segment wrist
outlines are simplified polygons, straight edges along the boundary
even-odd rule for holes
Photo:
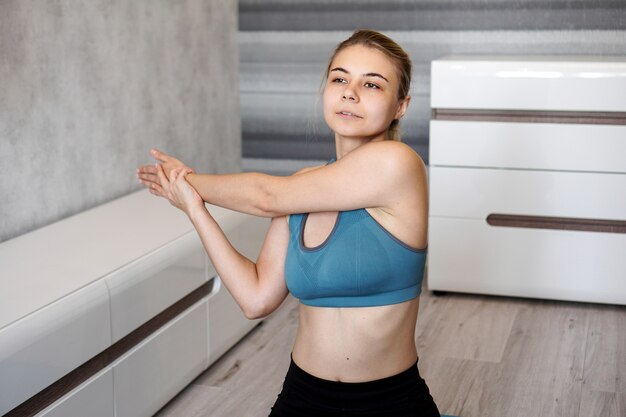
[[[204,203],[194,205],[188,208],[186,212],[189,218],[192,222],[202,216],[207,214],[209,212],[208,211],[204,205]]]

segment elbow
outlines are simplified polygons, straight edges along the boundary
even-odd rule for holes
[[[278,301],[270,294],[258,294],[254,299],[242,306],[242,311],[247,319],[252,320],[262,319],[273,313],[280,305],[282,301]]]
[[[261,319],[265,317],[265,315],[260,314],[257,312],[248,311],[244,311],[244,313],[245,317],[249,320],[254,320]]]
[[[258,304],[253,306],[247,306],[242,309],[245,316],[248,320],[254,320],[261,319],[267,316],[269,313],[263,305]]]

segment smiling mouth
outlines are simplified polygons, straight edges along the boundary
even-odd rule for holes
[[[341,111],[336,113],[337,115],[347,117],[362,118],[362,117],[350,112],[346,111]]]

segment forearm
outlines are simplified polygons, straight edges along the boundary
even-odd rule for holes
[[[271,176],[265,174],[251,172],[253,173],[219,174],[190,174],[186,176],[187,181],[191,184],[206,202],[240,212],[263,217],[274,217],[278,214],[267,210],[269,196],[267,190]]]
[[[262,300],[260,283],[255,263],[239,253],[231,244],[217,223],[203,206],[191,211],[188,215],[199,235],[206,251],[219,276],[246,316],[250,318],[257,317],[262,308],[261,301]]]

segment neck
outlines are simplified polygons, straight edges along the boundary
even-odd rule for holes
[[[385,133],[374,137],[357,138],[353,137],[346,137],[335,134],[336,159],[338,160],[360,146],[366,143],[370,142],[386,140],[386,131]]]

